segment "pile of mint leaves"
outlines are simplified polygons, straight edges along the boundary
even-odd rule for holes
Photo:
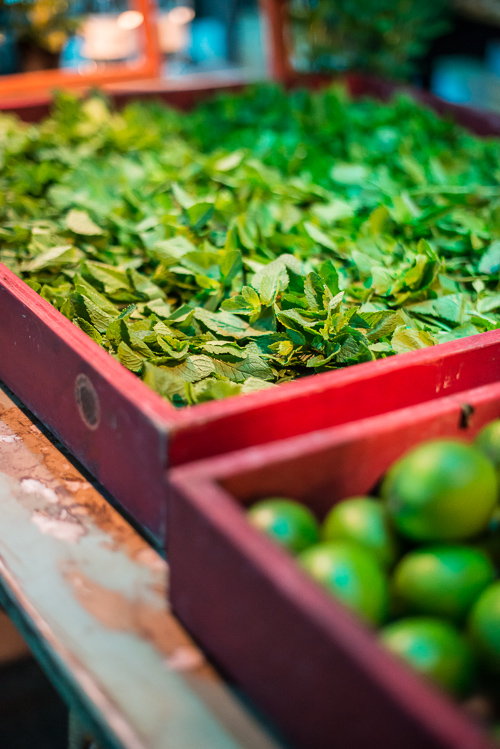
[[[478,138],[402,95],[385,104],[368,99],[352,100],[342,87],[286,93],[275,85],[258,85],[238,95],[224,94],[185,115],[157,103],[132,103],[118,113],[99,94],[82,101],[66,93],[59,96],[50,117],[39,124],[23,124],[11,115],[0,114],[0,260],[114,357],[177,407],[266,388],[295,378],[390,356],[500,327],[500,140]]]

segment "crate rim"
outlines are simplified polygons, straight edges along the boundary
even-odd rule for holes
[[[234,415],[288,399],[292,395],[300,397],[331,386],[340,387],[352,382],[370,378],[375,375],[401,368],[401,362],[422,364],[435,359],[437,346],[444,355],[465,350],[480,349],[500,339],[500,330],[488,331],[413,351],[394,355],[380,360],[365,362],[344,368],[298,378],[264,390],[177,409],[118,361],[29,286],[12,271],[0,262],[0,285],[14,292],[22,291],[25,304],[45,321],[57,328],[57,333],[71,349],[89,352],[93,368],[97,363],[99,373],[119,390],[154,421],[159,421],[166,427],[174,430],[193,425],[200,425],[218,416]]]

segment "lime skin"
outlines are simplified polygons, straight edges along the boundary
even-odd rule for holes
[[[491,462],[494,466],[500,479],[500,419],[488,423],[478,434],[474,442],[476,446]]]
[[[297,554],[319,541],[319,523],[308,508],[296,501],[286,498],[275,497],[262,500],[253,505],[248,511],[247,516],[252,525],[269,535],[273,540],[293,554]]]
[[[382,483],[381,492],[389,514],[398,531],[411,540],[429,542],[459,540],[474,537],[487,528],[495,508],[498,495],[498,480],[493,465],[475,446],[452,440],[433,440],[416,447],[391,466]]]
[[[398,603],[406,612],[441,617],[457,622],[463,621],[472,606],[479,596],[495,579],[495,569],[489,557],[483,551],[468,546],[450,545],[442,545],[418,549],[409,553],[399,562],[394,571],[392,579],[392,591]]]
[[[414,670],[432,681],[446,691],[457,696],[465,696],[473,684],[475,673],[474,658],[471,649],[451,623],[429,617],[414,617],[400,620],[385,627],[380,633],[381,641],[391,652],[405,660]]]
[[[380,501],[370,497],[354,497],[345,500],[335,505],[325,518],[322,529],[322,538],[325,542],[330,541],[344,540],[357,542],[375,556],[382,566],[389,567],[393,565],[397,557],[397,544],[388,520],[386,509]]]
[[[346,541],[321,543],[304,551],[298,558],[300,565],[319,583],[349,608],[369,622],[376,625],[382,623],[386,616],[388,604],[388,583],[382,569],[374,557],[362,547],[354,543]]]
[[[474,648],[489,668],[497,673],[500,671],[500,581],[492,584],[484,591],[474,605],[470,613],[468,621],[468,627],[471,641]]]

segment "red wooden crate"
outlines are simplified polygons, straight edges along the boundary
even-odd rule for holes
[[[500,374],[500,332],[487,333],[379,362],[358,365],[350,369],[314,376],[258,393],[178,410],[160,398],[0,263],[0,378],[12,389],[143,526],[160,539],[164,537],[167,467],[381,413],[468,388],[496,381]],[[481,133],[500,133],[500,118],[451,107],[458,118]],[[202,89],[156,93],[160,98],[186,108],[209,93]],[[347,80],[354,93],[387,94],[392,85],[352,76]],[[17,110],[29,120],[41,116],[44,106],[26,102]],[[95,422],[82,416],[82,404],[91,411],[99,406]],[[306,81],[311,85],[324,82],[325,78]],[[450,107],[433,99],[433,107]],[[125,102],[127,94],[118,94],[118,103]]]
[[[422,440],[443,436],[471,439],[484,424],[500,416],[500,383],[496,383],[394,412],[176,468],[171,473],[172,491],[168,508],[167,544],[171,569],[170,594],[173,610],[218,664],[280,725],[294,745],[314,749],[375,747],[379,749],[468,749],[493,746],[484,732],[452,702],[379,646],[373,633],[303,572],[290,555],[248,523],[242,508],[265,496],[291,496],[309,505],[320,519],[339,499],[371,492],[393,461]]]

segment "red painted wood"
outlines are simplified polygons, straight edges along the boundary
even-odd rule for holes
[[[272,78],[281,82],[286,82],[293,74],[289,59],[287,46],[286,30],[287,4],[285,0],[258,0],[266,21],[268,36],[268,42],[267,47],[269,51],[270,65],[270,73]]]
[[[144,385],[41,297],[0,264],[0,377],[109,490],[141,524],[159,536],[165,523],[165,497],[168,430],[174,423],[175,412],[167,403]],[[75,391],[77,377],[83,373],[89,378],[98,396],[100,407],[99,426],[90,430],[81,418],[76,402]]]
[[[375,362],[360,364],[344,370],[316,375],[282,385],[277,388],[222,402],[213,402],[179,413],[180,428],[171,446],[170,460],[173,465],[257,444],[262,444],[286,437],[351,421],[408,406],[449,394],[494,382],[500,379],[500,330],[487,333]]]
[[[296,746],[318,749],[374,747],[378,749],[461,749],[494,746],[458,707],[377,646],[376,636],[303,573],[292,558],[246,522],[241,506],[268,495],[292,496],[308,504],[320,518],[338,499],[370,492],[393,461],[418,442],[438,436],[472,438],[485,423],[500,416],[500,383],[494,384],[399,411],[177,468],[171,472],[172,490],[168,510],[167,538],[171,570],[170,597],[175,613],[216,661],[281,727]],[[461,429],[463,403],[474,407],[468,428]]]

